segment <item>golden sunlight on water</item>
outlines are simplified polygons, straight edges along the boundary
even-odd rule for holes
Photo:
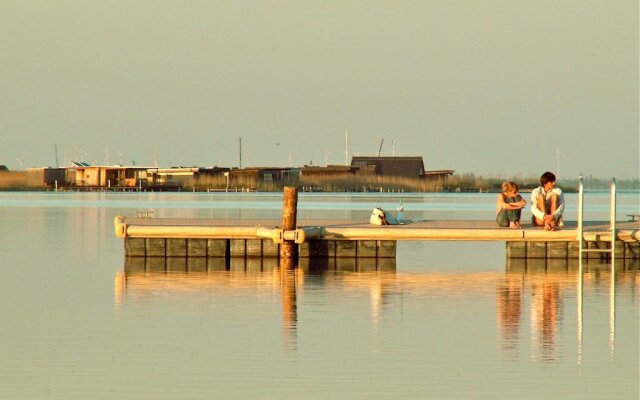
[[[14,193],[0,195],[2,271],[0,296],[7,312],[0,313],[0,398],[116,398],[120,399],[233,398],[497,399],[502,398],[623,399],[638,398],[640,277],[638,259],[616,263],[614,275],[608,263],[588,261],[580,275],[577,261],[505,260],[504,245],[485,243],[404,242],[398,245],[397,259],[302,259],[297,268],[281,267],[276,259],[138,258],[123,259],[123,242],[112,233],[115,215],[135,215],[135,209],[154,209],[157,217],[224,218],[257,218],[280,211],[281,198],[261,195],[157,194]],[[493,218],[493,195],[428,195],[404,199],[410,217],[436,220],[441,217],[460,219]],[[308,195],[303,199],[309,218],[368,216],[371,204],[397,202],[396,197]],[[623,196],[621,214],[638,210],[636,192]],[[607,203],[595,195],[595,204]]]
[[[623,265],[614,285],[602,284],[612,280],[611,271],[601,266],[588,269],[580,276],[576,269],[577,261],[509,260],[506,273],[486,271],[462,272],[400,273],[395,270],[395,260],[335,259],[303,260],[300,266],[286,264],[278,265],[277,259],[204,259],[192,258],[176,260],[161,258],[126,258],[124,270],[116,273],[114,288],[114,301],[117,310],[132,304],[170,298],[177,301],[200,296],[202,301],[215,301],[225,294],[261,294],[257,300],[278,295],[281,306],[282,338],[286,349],[295,351],[300,320],[298,303],[305,298],[305,290],[318,291],[317,282],[321,277],[321,290],[330,293],[337,287],[355,297],[369,297],[369,317],[372,327],[378,325],[388,312],[385,308],[390,299],[399,295],[415,298],[446,298],[453,302],[463,302],[490,296],[495,297],[497,347],[508,354],[523,345],[523,339],[528,339],[531,360],[547,363],[558,361],[559,344],[558,337],[568,327],[575,329],[576,361],[581,363],[583,340],[583,297],[599,296],[609,290],[609,340],[611,354],[615,352],[615,287],[637,288],[639,276],[634,270],[626,271]],[[576,310],[574,323],[565,322],[566,328],[562,328],[563,320],[570,317],[571,309]],[[315,285],[308,284],[309,278],[314,278]],[[336,302],[350,303],[348,298]]]

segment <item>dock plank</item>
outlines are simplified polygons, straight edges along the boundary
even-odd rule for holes
[[[462,241],[577,241],[577,227],[575,222],[567,221],[562,229],[555,231],[546,231],[539,227],[534,227],[529,223],[523,224],[523,229],[500,228],[491,220],[431,220],[415,221],[402,225],[375,226],[367,222],[357,221],[322,219],[324,220],[299,220],[298,228],[315,227],[321,229],[320,240],[427,240]],[[213,219],[138,218],[126,218],[122,220],[126,227],[125,236],[143,238],[164,238],[253,239],[272,239],[272,230],[279,229],[279,220],[235,220]],[[608,222],[600,221],[585,222],[584,234],[588,241],[610,241],[610,235],[599,233],[608,229]],[[640,240],[640,225],[636,222],[618,222],[617,227],[617,240],[636,242]]]

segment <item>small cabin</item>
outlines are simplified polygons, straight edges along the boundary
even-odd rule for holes
[[[353,156],[351,163],[351,167],[357,168],[359,173],[372,174],[378,176],[393,177],[416,178],[420,178],[426,173],[422,156],[396,157],[383,157]]]
[[[129,166],[92,166],[83,162],[73,162],[74,165],[66,168],[66,179],[69,184],[73,186],[88,187],[132,187],[144,185],[147,180],[147,167]]]
[[[257,190],[268,189],[296,183],[298,178],[298,172],[291,168],[263,167],[249,167],[241,169],[231,169],[229,172],[230,181],[229,182],[230,187],[239,187],[255,189]]]

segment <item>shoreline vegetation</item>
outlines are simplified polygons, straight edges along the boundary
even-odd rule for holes
[[[49,185],[43,185],[41,180],[24,171],[2,171],[0,175],[0,191],[50,191],[54,190],[65,191],[197,191],[201,192],[214,191],[239,191],[280,192],[284,186],[298,186],[302,191],[319,192],[475,192],[500,192],[502,181],[513,181],[518,183],[521,192],[527,192],[540,185],[538,175],[518,176],[481,176],[470,173],[454,174],[444,179],[414,179],[410,178],[369,175],[363,175],[347,177],[337,176],[308,177],[282,182],[257,182],[248,180],[229,183],[226,179],[214,177],[200,177],[187,181],[165,185],[115,186],[108,187],[96,186],[91,187],[59,184],[57,188]],[[585,177],[585,185],[590,190],[609,190],[611,179]],[[616,186],[618,190],[640,190],[640,179],[619,179]],[[578,191],[578,177],[568,179],[558,178],[558,186],[569,193]]]

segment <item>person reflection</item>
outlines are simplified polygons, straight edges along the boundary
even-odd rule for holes
[[[505,349],[515,349],[519,336],[519,329],[521,321],[522,309],[522,276],[506,275],[504,281],[498,284],[496,290],[496,305],[498,329],[501,346]]]
[[[541,283],[534,283],[532,286],[532,304],[531,302],[532,334],[533,346],[540,352],[539,357],[544,361],[555,361],[555,343],[559,314],[559,292],[558,283],[546,279]]]

